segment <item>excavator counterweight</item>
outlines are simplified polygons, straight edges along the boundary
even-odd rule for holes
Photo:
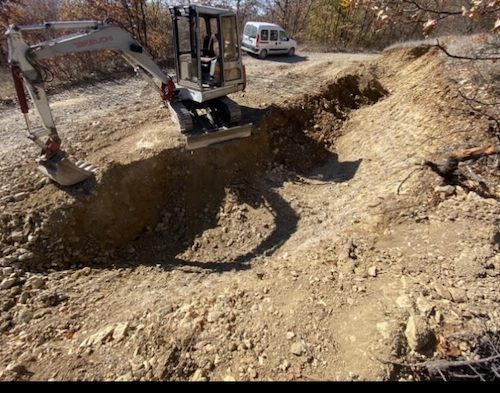
[[[38,167],[42,173],[63,186],[76,184],[92,176],[96,171],[91,165],[79,162],[73,163],[61,148],[62,142],[57,132],[45,92],[38,61],[64,54],[110,49],[118,52],[137,70],[154,82],[171,114],[172,121],[178,125],[178,131],[184,135],[186,149],[195,149],[251,135],[252,124],[241,124],[241,108],[226,95],[244,90],[246,86],[245,70],[242,63],[236,14],[228,10],[197,5],[169,7],[172,18],[176,80],[162,72],[145,48],[119,24],[112,20],[101,21],[59,21],[27,26],[11,25],[6,33],[9,52],[9,61],[20,106],[26,120],[29,138],[42,149]],[[34,45],[29,45],[23,40],[22,32],[36,30],[72,30],[80,31],[74,34],[66,35]],[[25,87],[42,121],[43,129],[32,129],[28,113],[29,109]]]

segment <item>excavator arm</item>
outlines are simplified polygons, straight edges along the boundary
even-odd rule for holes
[[[122,27],[110,21],[67,21],[63,22],[48,22],[38,25],[11,25],[6,34],[9,51],[9,61],[21,109],[25,117],[28,130],[28,137],[42,148],[42,155],[38,161],[40,170],[56,182],[62,185],[72,185],[80,182],[93,175],[91,166],[74,164],[69,160],[61,149],[61,140],[57,132],[43,84],[43,74],[37,61],[66,54],[107,49],[117,51],[137,70],[150,79],[159,90],[164,100],[171,100],[175,91],[175,84],[169,76],[164,74],[146,50]],[[74,34],[63,36],[34,45],[29,45],[23,40],[22,31],[45,30],[72,30],[81,30]],[[28,104],[24,90],[25,86],[41,119],[44,129],[32,130],[28,115]]]

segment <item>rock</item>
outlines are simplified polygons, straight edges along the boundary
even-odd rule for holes
[[[437,283],[433,285],[436,292],[441,298],[449,300],[452,300],[452,297],[450,291],[443,286]]]
[[[449,293],[450,291],[451,296],[453,301],[457,303],[462,303],[467,301],[467,294],[465,290],[460,288],[450,288]]]
[[[305,351],[304,345],[300,342],[295,342],[297,343],[292,344],[291,349],[291,353],[297,356],[298,356],[302,355]]]
[[[13,195],[13,200],[16,202],[20,201],[26,198],[29,194],[28,192],[20,192]]]
[[[80,343],[80,348],[88,347],[104,343],[109,337],[111,337],[114,331],[114,326],[108,326],[100,331],[82,341],[81,345]]]
[[[2,270],[2,275],[6,277],[11,275],[14,271],[13,267],[7,266],[9,267],[4,267]]]
[[[2,311],[7,311],[14,307],[16,303],[14,299],[12,298],[7,298],[3,303],[1,307]]]
[[[224,383],[225,382],[234,382],[237,380],[233,377],[235,376],[227,375],[223,378]]]
[[[18,317],[19,321],[21,321],[25,323],[29,323],[33,317],[33,312],[30,310],[26,308],[24,308],[19,312]]]
[[[432,313],[434,309],[434,305],[428,302],[425,298],[421,297],[419,297],[416,302],[417,308],[421,314],[421,315],[425,317],[429,317]]]
[[[447,186],[439,186],[434,189],[434,191],[443,195],[444,196],[450,196],[454,194],[455,192],[455,187],[450,185],[445,185]]]
[[[20,262],[26,262],[31,260],[34,259],[35,255],[34,253],[27,251],[29,252],[25,252],[18,257],[17,260]]]
[[[291,331],[288,331],[286,334],[287,341],[288,340],[290,340],[294,338],[295,337],[295,333]]]
[[[354,372],[350,371],[348,374],[350,379],[353,380],[358,380],[359,378],[359,374],[358,374]]]
[[[128,332],[129,327],[129,323],[127,322],[125,323],[120,323],[116,325],[114,329],[112,334],[113,340],[118,341],[118,342],[124,339],[126,336]]]
[[[120,376],[115,380],[118,382],[127,382],[135,380],[131,372],[124,374]]]
[[[381,323],[377,323],[376,326],[377,331],[381,334],[384,339],[387,339],[391,337],[390,326],[388,322],[379,322]]]
[[[376,277],[378,274],[378,270],[376,266],[373,266],[368,269],[368,275],[372,277]]]
[[[203,368],[208,371],[210,371],[214,370],[215,366],[215,365],[212,361],[208,360],[205,364]]]
[[[17,278],[16,277],[12,277],[12,278],[4,278],[0,284],[0,290],[6,290],[12,288],[16,283],[17,282]]]
[[[86,267],[82,269],[81,268],[80,273],[83,275],[88,276],[92,271],[93,270],[89,267]]]
[[[56,292],[50,292],[46,293],[43,293],[39,298],[41,302],[44,307],[54,307],[58,305],[62,302],[67,299],[67,295],[61,295]]]
[[[401,308],[405,309],[406,308],[411,308],[413,307],[413,303],[410,297],[406,294],[399,296],[396,300],[396,304]]]
[[[2,333],[7,331],[11,325],[11,321],[0,322],[0,333]]]
[[[285,360],[277,367],[282,371],[284,371],[288,370],[288,367],[289,369],[291,365],[289,361]]]
[[[243,348],[246,349],[252,349],[253,347],[253,342],[249,339],[244,339],[243,342]]]
[[[5,369],[7,371],[13,372],[17,374],[24,374],[28,371],[26,367],[22,362],[14,361],[10,363],[9,363]]]
[[[19,242],[23,240],[24,238],[24,236],[22,232],[18,231],[14,231],[13,233],[12,231],[10,238],[11,236],[12,241],[17,242]]]
[[[24,304],[26,303],[30,296],[28,292],[22,292],[18,300],[19,303]]]
[[[43,277],[38,276],[34,276],[28,280],[27,285],[31,286],[34,289],[40,289],[45,287],[46,281]]]
[[[247,375],[248,374],[250,378],[254,379],[258,377],[258,373],[257,372],[254,368],[250,367],[249,367],[247,371]]]
[[[213,323],[217,321],[221,318],[222,314],[220,311],[210,311],[207,317],[207,321],[211,323]]]
[[[436,338],[434,334],[424,319],[418,316],[414,315],[409,317],[405,331],[405,334],[408,342],[408,346],[413,350],[419,352],[431,349],[436,342]]]

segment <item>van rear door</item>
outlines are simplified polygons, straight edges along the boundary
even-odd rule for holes
[[[243,46],[244,46],[253,50],[255,50],[257,45],[257,41],[258,29],[255,25],[250,24],[246,24],[244,31],[243,40]]]

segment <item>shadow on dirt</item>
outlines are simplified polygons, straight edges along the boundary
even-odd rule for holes
[[[227,262],[205,262],[190,260],[188,261],[176,258],[177,253],[184,251],[184,246],[176,250],[171,250],[170,256],[160,258],[161,262],[157,262],[166,270],[170,270],[185,266],[198,268],[209,271],[218,272],[223,272],[235,270],[246,270],[251,268],[251,262],[260,256],[272,256],[296,231],[299,217],[287,201],[271,189],[261,191],[263,193],[259,195],[255,194],[248,200],[248,196],[239,202],[247,203],[255,208],[261,206],[265,206],[268,211],[273,217],[274,223],[272,232],[256,247],[250,251],[235,258],[231,261]],[[190,245],[195,238],[189,240]]]
[[[294,64],[309,61],[309,57],[296,54],[290,57],[288,54],[271,54],[267,55],[265,59],[259,59],[257,55],[251,53],[245,52],[244,55],[252,58],[258,60],[256,61],[262,62],[262,65],[265,66],[265,63],[269,61],[271,62],[275,62],[287,64]]]
[[[354,161],[339,162],[338,155],[334,153],[328,160],[326,164],[314,170],[308,177],[311,179],[338,183],[348,181],[353,178],[361,165],[362,159]]]
[[[281,63],[290,64],[295,64],[308,61],[310,57],[306,56],[295,55],[293,56],[289,56],[285,54],[286,55],[271,55],[266,57],[265,61],[277,62]]]
[[[253,249],[230,260],[197,261],[192,259],[187,260],[178,258],[177,255],[183,252],[194,244],[197,237],[207,230],[218,226],[217,219],[218,209],[213,209],[209,215],[208,221],[205,213],[203,226],[197,230],[190,233],[173,246],[158,252],[151,252],[149,257],[142,260],[142,264],[160,265],[166,270],[172,270],[180,268],[191,268],[220,273],[229,271],[250,269],[254,261],[263,256],[271,256],[296,232],[299,220],[299,216],[289,203],[274,189],[282,186],[285,181],[297,181],[295,173],[290,173],[276,181],[270,176],[266,176],[265,181],[260,183],[258,188],[249,184],[237,186],[238,204],[247,204],[255,209],[264,207],[273,218],[272,232],[266,237]],[[325,165],[313,171],[306,179],[316,180],[320,179],[325,182],[339,183],[348,181],[354,177],[362,160],[350,162],[339,162],[336,154],[330,154],[328,161]],[[157,237],[148,241],[153,245],[145,247],[153,250],[155,245],[161,240]],[[216,247],[226,247],[220,244]],[[144,242],[143,238],[138,242]],[[253,236],[249,232],[248,236]]]

